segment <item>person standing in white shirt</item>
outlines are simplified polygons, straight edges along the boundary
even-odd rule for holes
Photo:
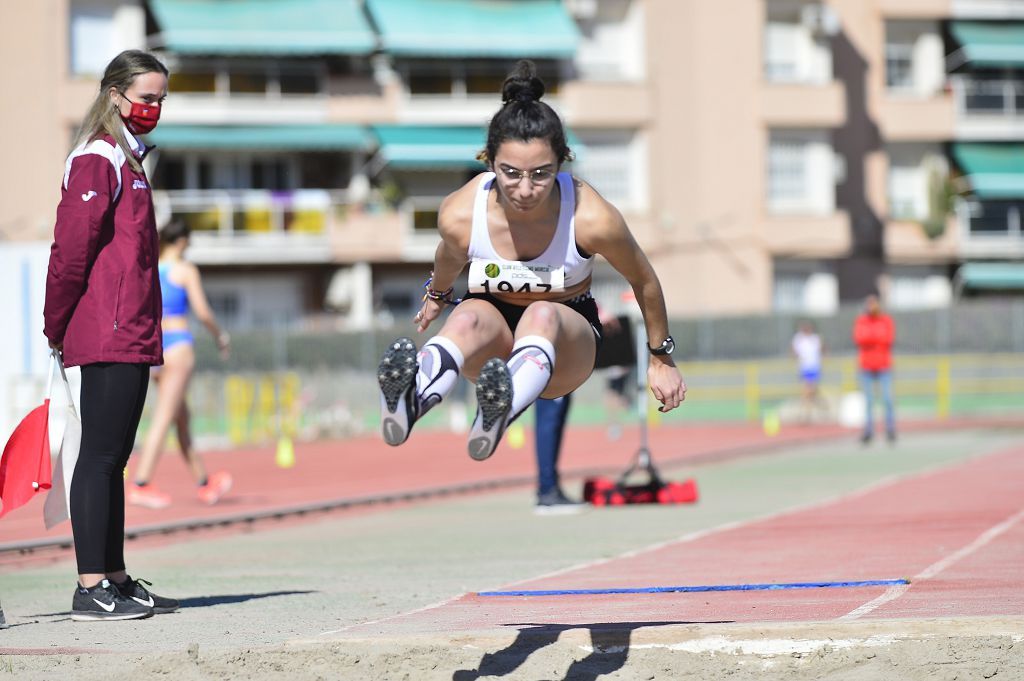
[[[792,353],[797,359],[802,386],[801,401],[801,418],[804,423],[813,422],[816,411],[820,411],[823,415],[827,416],[828,408],[819,390],[822,368],[822,359],[824,352],[824,344],[813,323],[805,320],[800,323],[798,329],[791,342]]]

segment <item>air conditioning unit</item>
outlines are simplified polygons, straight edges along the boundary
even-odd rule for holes
[[[800,18],[801,24],[807,28],[814,34],[819,35],[834,36],[839,32],[841,25],[839,16],[832,7],[822,4],[806,4],[801,9]]]
[[[598,10],[598,0],[564,0],[568,10],[575,18],[585,20],[593,19],[597,16]]]

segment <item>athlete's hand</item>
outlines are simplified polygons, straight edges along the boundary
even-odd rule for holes
[[[443,303],[426,297],[421,308],[414,317],[414,322],[417,326],[417,331],[421,333],[425,331],[433,321],[439,317],[441,312]]]
[[[652,356],[648,368],[648,384],[655,397],[663,405],[657,409],[664,413],[676,408],[685,400],[687,388],[679,371],[670,358],[664,358],[657,356]]]

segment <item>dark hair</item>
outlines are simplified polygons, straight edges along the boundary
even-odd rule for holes
[[[525,142],[535,139],[547,140],[560,163],[572,160],[573,155],[567,144],[565,131],[561,119],[551,107],[540,100],[545,91],[545,85],[537,75],[535,63],[528,60],[519,60],[506,78],[502,88],[502,106],[490,121],[485,149],[478,155],[478,159],[489,164],[493,162],[499,146],[506,140],[519,140]]]
[[[191,230],[187,224],[181,220],[173,220],[163,227],[159,233],[161,245],[170,245],[182,238],[187,238],[190,234]]]

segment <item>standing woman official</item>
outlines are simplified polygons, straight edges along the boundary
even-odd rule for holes
[[[587,184],[560,169],[571,157],[561,119],[541,98],[545,89],[532,62],[521,60],[503,83],[502,106],[491,120],[482,157],[489,169],[447,197],[439,210],[438,227],[441,239],[422,306],[414,318],[419,332],[425,331],[447,304],[454,304],[452,285],[463,268],[469,264],[469,293],[455,306],[440,330],[418,353],[411,338],[396,339],[386,350],[378,368],[384,440],[395,447],[406,440],[416,420],[442,400],[455,384],[460,373],[476,383],[478,411],[469,435],[468,453],[479,461],[492,455],[508,425],[539,397],[558,398],[578,388],[593,373],[602,327],[590,289],[594,255],[602,255],[630,284],[643,315],[649,346],[648,383],[663,412],[679,407],[687,389],[671,355],[675,345],[669,333],[663,289],[651,264],[634,239],[619,211]]]
[[[136,138],[155,129],[167,91],[168,71],[152,54],[130,49],[116,56],[105,69],[98,93],[85,118],[76,145],[66,162],[48,269],[43,328],[51,347],[61,351],[66,366],[81,366],[82,445],[70,488],[71,517],[78,570],[78,584],[73,599],[72,620],[136,619],[175,610],[179,602],[148,592],[147,582],[129,577],[124,562],[125,497],[123,475],[134,442],[146,395],[150,366],[162,363],[157,233],[151,191],[142,163],[148,148]]]

